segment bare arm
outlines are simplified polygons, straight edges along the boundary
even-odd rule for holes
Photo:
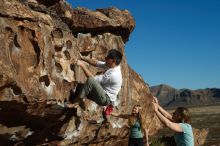
[[[125,119],[129,119],[129,116],[131,115],[125,114],[121,114],[115,113],[111,113],[111,117],[112,116]]]
[[[159,105],[158,107],[158,111],[159,110],[162,115],[163,113],[163,117],[164,116],[168,119],[172,121],[172,115],[168,112],[165,110]]]
[[[162,115],[163,115],[167,118],[172,121],[172,115],[161,107],[158,102],[157,98],[156,97],[152,97],[154,98],[154,103],[157,103],[158,105],[158,109]]]
[[[96,65],[98,61],[99,60],[92,59],[82,56],[81,55],[81,59],[86,62],[90,64],[91,65],[96,66]]]
[[[81,67],[85,73],[87,77],[93,77],[94,76],[86,66],[83,62],[84,61],[78,60],[77,63],[77,65]]]
[[[149,129],[144,129],[144,132],[146,140],[146,146],[149,146]]]
[[[158,108],[159,105],[157,103],[153,103],[155,110],[155,112],[160,121],[166,125],[167,127],[176,132],[183,132],[183,130],[178,123],[175,123],[170,120],[167,118],[162,114],[161,113]]]

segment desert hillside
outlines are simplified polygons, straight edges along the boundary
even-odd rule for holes
[[[216,104],[220,102],[220,89],[214,88],[210,88],[194,90],[186,89],[176,89],[167,85],[163,84],[156,86],[149,87],[153,95],[158,97],[159,100],[161,104],[165,107],[169,107],[186,106],[192,106],[207,105]]]

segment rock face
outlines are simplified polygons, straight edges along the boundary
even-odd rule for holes
[[[89,58],[95,58],[103,61],[108,50],[115,48],[122,52],[125,55],[121,64],[123,77],[123,84],[118,101],[118,105],[114,110],[119,113],[129,114],[134,104],[140,104],[144,107],[143,114],[145,121],[144,126],[150,128],[150,133],[154,134],[159,127],[160,129],[160,124],[152,111],[152,97],[149,89],[141,77],[130,68],[126,61],[126,57],[124,51],[126,42],[135,26],[134,19],[127,10],[119,10],[115,8],[101,9],[94,11],[81,8],[73,9],[69,4],[62,0],[16,0],[12,1],[0,0],[0,130],[0,145],[39,145],[43,144],[80,145],[127,145],[128,134],[127,121],[111,117],[107,117],[107,123],[102,114],[102,107],[98,106],[92,101],[86,100],[88,110],[82,111],[80,109],[66,109],[62,107],[64,101],[68,101],[78,83],[83,83],[86,79],[82,70],[78,67],[72,64],[73,60],[79,59],[80,54]],[[54,100],[60,104],[50,105],[45,103],[49,100]],[[99,70],[93,67],[89,67],[95,75]]]
[[[160,102],[163,106],[168,107],[186,106],[190,106],[214,104],[217,102],[220,102],[220,89],[214,88],[200,89],[196,90],[184,89],[180,89],[178,90],[167,85],[157,85],[159,86],[154,86],[150,87],[150,89],[153,95],[158,97],[158,98]]]

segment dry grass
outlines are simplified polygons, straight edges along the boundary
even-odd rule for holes
[[[214,105],[212,106],[208,106],[196,107],[190,108],[190,109],[192,116],[192,126],[196,128],[202,129],[203,128],[208,128],[209,130],[209,132],[205,145],[209,145],[220,144],[220,105]]]

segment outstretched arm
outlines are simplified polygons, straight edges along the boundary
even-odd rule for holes
[[[158,104],[153,102],[155,112],[160,121],[166,125],[167,127],[176,132],[183,132],[183,130],[178,123],[175,123],[173,122],[167,118],[162,114],[161,113],[158,108],[160,106]]]
[[[155,103],[157,103],[158,107],[158,109],[162,115],[166,117],[168,119],[172,121],[172,115],[161,107],[158,102],[158,101],[157,97],[152,97],[154,98],[153,101]]]
[[[91,65],[96,66],[98,61],[99,60],[93,59],[92,59],[85,57],[81,55],[80,57],[82,58],[80,59],[90,64]]]
[[[93,77],[94,76],[86,66],[83,62],[84,61],[78,60],[77,63],[77,65],[81,67],[85,73],[87,77]]]
[[[125,119],[129,119],[129,116],[131,115],[125,114],[121,114],[115,113],[111,113],[111,117],[112,116]]]

